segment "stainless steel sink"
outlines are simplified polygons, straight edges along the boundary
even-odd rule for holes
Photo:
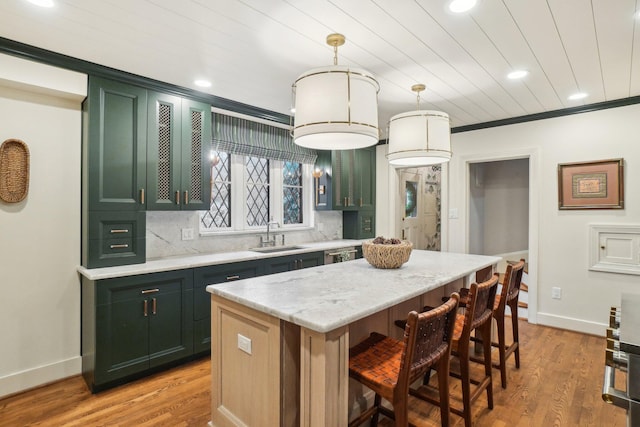
[[[268,253],[285,252],[299,249],[303,249],[302,247],[298,246],[277,246],[273,247],[268,247],[254,248],[248,249],[251,251],[263,253]]]

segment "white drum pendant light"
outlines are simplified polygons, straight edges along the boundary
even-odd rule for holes
[[[326,150],[336,150],[355,149],[375,145],[379,140],[377,101],[379,86],[373,75],[364,70],[337,65],[337,48],[345,43],[345,37],[340,34],[332,34],[327,37],[327,44],[334,47],[334,65],[310,70],[298,77],[293,86],[295,101],[295,116],[293,130],[293,139],[296,144],[308,148]]]
[[[412,85],[412,91],[417,92],[417,111],[403,113],[393,116],[389,123],[389,151],[386,158],[393,167],[414,167],[431,165],[446,162],[451,159],[449,115],[440,111],[420,110],[420,92],[426,88],[423,84]]]

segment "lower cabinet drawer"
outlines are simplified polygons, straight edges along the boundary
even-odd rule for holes
[[[88,240],[85,240],[86,248],[86,268],[93,268],[142,263],[146,261],[146,243],[145,239],[146,231],[146,218],[144,212],[90,212],[88,219]]]
[[[138,238],[136,239],[111,239],[107,240],[99,239],[88,241],[88,268],[93,268],[132,264],[141,263],[145,263],[145,249],[146,242],[144,238]]]

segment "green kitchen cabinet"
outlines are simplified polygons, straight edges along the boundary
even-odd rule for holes
[[[375,178],[376,154],[375,147],[368,147],[363,149],[332,151],[332,195],[333,209],[346,211],[363,209],[368,210],[375,208]]]
[[[92,76],[89,80],[88,96],[83,103],[82,188],[82,242],[81,260],[83,267],[94,268],[145,262],[145,213],[147,122],[147,90],[139,87]]]
[[[272,274],[317,266],[324,265],[324,252],[320,251],[321,252],[314,252],[288,255],[272,258],[268,258],[263,261],[265,265],[265,274]]]
[[[193,312],[194,344],[194,353],[197,354],[210,351],[211,341],[211,311],[210,307],[211,295],[206,291],[206,287],[211,284],[218,284],[262,275],[263,270],[261,262],[257,261],[245,261],[228,264],[223,264],[204,267],[199,267],[194,269],[194,308]]]
[[[83,103],[83,194],[86,198],[87,211],[136,211],[144,209],[144,193],[146,185],[147,98],[147,91],[143,88],[91,76],[89,80],[88,96]]]
[[[82,265],[88,268],[105,267],[145,262],[145,210],[207,210],[210,203],[210,168],[208,162],[208,150],[211,139],[211,108],[207,104],[90,75],[88,96],[83,103],[82,246]],[[129,221],[126,234],[91,235],[95,230],[115,221]]]
[[[176,96],[150,91],[148,98],[147,182],[148,192],[147,210],[209,210],[210,200],[210,168],[207,160],[211,137],[211,109],[209,105]]]
[[[146,216],[144,211],[137,212],[125,211],[121,212],[115,211],[89,211],[88,216],[88,234],[85,247],[87,251],[86,258],[88,268],[94,268],[125,264],[145,263],[146,247],[145,232],[146,226]]]
[[[82,367],[83,375],[93,392],[112,386],[191,356],[193,352],[193,269],[91,281],[83,279],[82,292]]]
[[[375,237],[375,214],[373,210],[361,210],[359,211],[347,211],[343,212],[343,238],[350,239],[366,239]]]

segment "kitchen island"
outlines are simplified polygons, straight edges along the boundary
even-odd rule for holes
[[[240,425],[257,426],[346,426],[349,416],[349,406],[362,396],[349,390],[348,371],[348,350],[351,345],[367,336],[371,330],[394,335],[393,320],[405,317],[408,311],[439,302],[440,297],[467,283],[469,276],[479,269],[498,263],[498,257],[413,250],[409,261],[399,269],[383,270],[372,267],[364,259],[210,286],[212,318],[212,424],[216,427]]]

